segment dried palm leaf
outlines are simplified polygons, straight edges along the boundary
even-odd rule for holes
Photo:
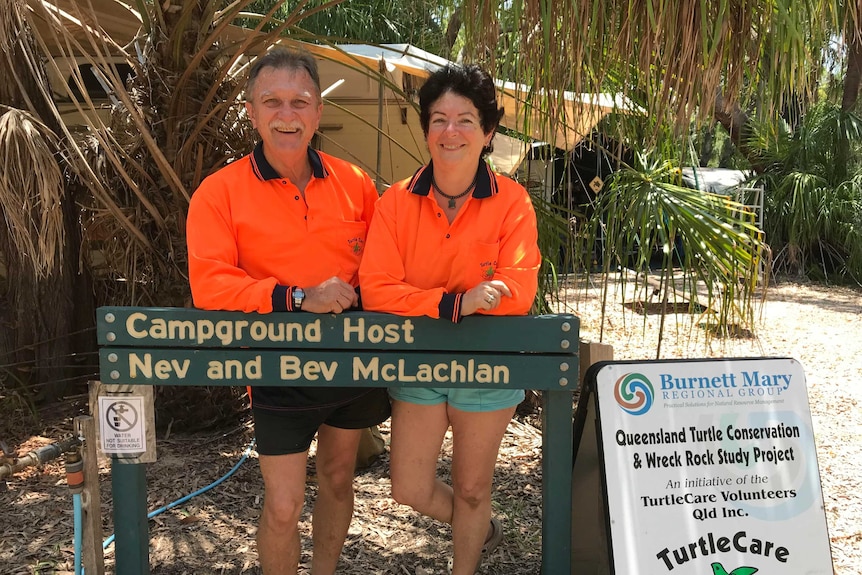
[[[37,277],[45,277],[62,263],[62,248],[64,240],[63,216],[60,208],[64,187],[64,180],[56,156],[58,145],[55,135],[41,122],[30,114],[21,110],[3,107],[5,111],[0,118],[0,207],[3,211],[12,247],[22,259],[29,260]]]

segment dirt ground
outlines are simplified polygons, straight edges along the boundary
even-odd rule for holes
[[[862,290],[782,282],[771,286],[754,337],[709,340],[695,318],[683,314],[667,316],[661,358],[782,356],[797,358],[805,369],[835,573],[842,575],[862,574],[862,493],[858,488],[862,467]],[[256,562],[255,533],[263,492],[255,452],[225,482],[150,520],[150,564],[153,575],[260,573]],[[442,575],[451,550],[450,529],[395,503],[389,496],[388,459],[386,454],[356,476],[356,511],[338,572],[348,575]],[[71,573],[73,568],[72,507],[61,463],[52,463],[14,475],[0,491],[0,575]],[[482,574],[535,575],[541,571],[541,440],[537,412],[513,420],[505,437],[498,462],[494,493],[495,513],[504,520],[506,541],[483,566]],[[206,435],[158,437],[158,461],[148,466],[148,509],[158,509],[221,478],[239,461],[254,435],[248,419],[231,428]],[[655,359],[661,318],[644,306],[627,307],[610,302],[601,339],[614,347],[615,359]],[[2,438],[20,455],[71,433],[73,417],[85,411],[85,398],[77,398],[43,409],[39,425],[18,427]],[[575,312],[581,319],[581,339],[600,341],[599,285],[581,289],[569,289],[559,311]],[[110,471],[105,461],[101,464],[103,525],[105,538],[112,533]],[[308,465],[309,505],[315,497],[314,456]],[[439,471],[444,477],[449,471],[449,444],[443,450]],[[304,535],[311,533],[308,506],[301,522]],[[113,545],[105,554],[108,572],[114,572]],[[303,563],[307,565],[310,557],[306,536]],[[380,428],[388,441],[388,422]]]

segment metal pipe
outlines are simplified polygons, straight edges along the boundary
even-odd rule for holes
[[[15,459],[10,463],[8,462],[0,466],[0,481],[20,471],[29,466],[40,465],[57,458],[64,453],[80,445],[80,440],[76,437],[72,436],[56,443],[45,446],[29,452],[25,456]]]

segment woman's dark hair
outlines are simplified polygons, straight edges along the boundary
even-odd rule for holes
[[[477,109],[482,129],[485,134],[492,133],[496,130],[504,113],[503,108],[498,106],[494,82],[490,75],[477,65],[462,66],[450,64],[432,73],[419,90],[420,122],[423,132],[427,137],[430,120],[430,106],[448,91],[469,99]],[[483,156],[493,151],[493,147],[491,143],[483,151]]]
[[[250,98],[254,88],[254,84],[262,69],[266,67],[296,71],[303,70],[307,72],[316,87],[318,99],[320,99],[321,91],[318,68],[316,61],[310,53],[304,51],[278,46],[271,49],[255,60],[249,71],[246,88],[246,99]]]

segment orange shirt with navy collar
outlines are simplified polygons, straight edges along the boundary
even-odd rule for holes
[[[206,178],[192,196],[187,219],[187,238],[190,282],[194,305],[201,309],[253,312],[292,311],[292,288],[314,286],[335,275],[354,286],[358,286],[358,268],[364,249],[367,232],[378,196],[373,183],[366,173],[350,163],[309,148],[308,157],[314,174],[305,188],[305,199],[289,180],[281,177],[265,158],[261,143],[251,154],[228,165]]]
[[[461,320],[460,305],[464,292],[483,281],[501,280],[511,289],[512,297],[503,297],[499,306],[492,310],[476,312],[493,315],[523,315],[528,313],[535,299],[540,262],[535,211],[527,191],[514,180],[493,172],[486,162],[480,161],[477,171],[476,187],[451,224],[431,193],[433,164],[423,166],[411,178],[395,184],[385,191],[377,205],[360,271],[364,309],[394,313],[400,315],[445,318],[457,323]]]

